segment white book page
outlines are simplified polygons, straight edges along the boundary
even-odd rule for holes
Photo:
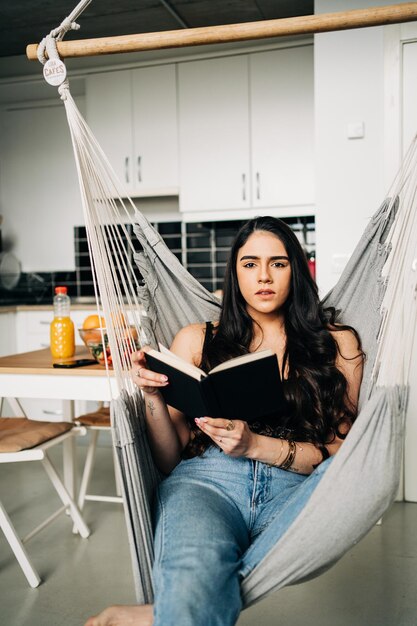
[[[150,353],[161,361],[176,368],[181,371],[191,376],[197,380],[201,380],[201,378],[206,377],[206,373],[202,370],[196,366],[186,361],[180,357],[176,355],[164,346],[162,344],[158,344],[160,352],[152,350],[149,351]]]
[[[239,356],[224,362],[212,369],[209,373],[213,373],[221,371],[244,364],[245,363],[256,361],[266,357],[275,354],[271,349],[267,349],[257,352],[255,352]]]

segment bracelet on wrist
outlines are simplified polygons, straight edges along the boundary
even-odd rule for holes
[[[296,446],[295,442],[290,440],[289,442],[288,440],[288,452],[284,460],[278,467],[281,469],[286,470],[290,468],[294,461],[296,454]]]
[[[284,445],[284,439],[280,439],[281,443],[280,451],[278,456],[271,464],[271,466],[275,467],[279,467],[279,463],[281,459],[283,451]]]

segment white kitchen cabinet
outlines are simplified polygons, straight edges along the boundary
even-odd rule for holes
[[[250,54],[249,58],[250,68],[251,136],[252,163],[251,161],[252,201],[254,207],[277,207],[299,205],[312,205],[314,200],[314,110],[313,57],[313,45]]]
[[[16,352],[16,314],[13,312],[0,312],[0,356],[7,356]]]
[[[37,105],[8,106],[1,113],[0,169],[1,175],[0,198],[3,217],[3,236],[13,243],[13,253],[22,262],[22,271],[29,272],[75,270],[73,226],[83,222],[81,203],[71,142],[63,104],[58,100]],[[82,107],[82,99],[77,103]]]
[[[49,348],[50,344],[50,325],[53,319],[53,309],[51,305],[51,309],[39,310],[18,311],[16,315],[16,335],[17,339],[16,352],[18,353],[45,348]],[[75,327],[75,343],[80,346],[84,345],[78,332],[78,328],[82,326],[84,320],[87,316],[97,313],[91,310],[72,310],[70,315]]]
[[[178,68],[179,110],[180,190],[180,210],[185,212],[230,209],[242,209],[250,207],[250,180],[249,109],[248,61],[247,55],[236,56],[181,63]]]
[[[119,179],[125,186],[126,194],[134,196],[178,195],[178,160],[176,73],[175,64],[169,64],[120,71],[106,72],[90,76],[87,80],[87,120],[115,171]]]
[[[313,45],[305,45],[262,52],[179,64],[179,135],[180,157],[180,210],[185,212],[251,208],[256,207],[288,207],[312,205],[314,201],[313,188],[313,136],[314,132],[313,85]]]
[[[16,315],[16,334],[17,340],[16,353],[22,353],[45,348],[49,348],[50,343],[49,336],[50,323],[51,323],[53,316],[52,310],[48,311],[18,311]]]
[[[169,195],[178,195],[178,158],[177,105],[176,70],[174,65],[139,68],[133,71],[132,76],[134,134],[134,153],[136,161],[132,163],[136,177],[134,185],[139,194],[153,191]]]
[[[108,72],[87,77],[86,86],[86,114],[88,123],[115,171],[120,181],[125,184],[127,193],[131,193],[132,187],[133,134],[132,129],[132,103],[131,90],[132,74],[130,70]]]

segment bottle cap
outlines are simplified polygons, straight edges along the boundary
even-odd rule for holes
[[[55,294],[67,294],[67,287],[65,286],[59,286],[55,287]]]

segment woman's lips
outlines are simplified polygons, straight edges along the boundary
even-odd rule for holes
[[[270,290],[260,290],[254,295],[258,295],[264,297],[275,295],[275,292],[274,292]]]

